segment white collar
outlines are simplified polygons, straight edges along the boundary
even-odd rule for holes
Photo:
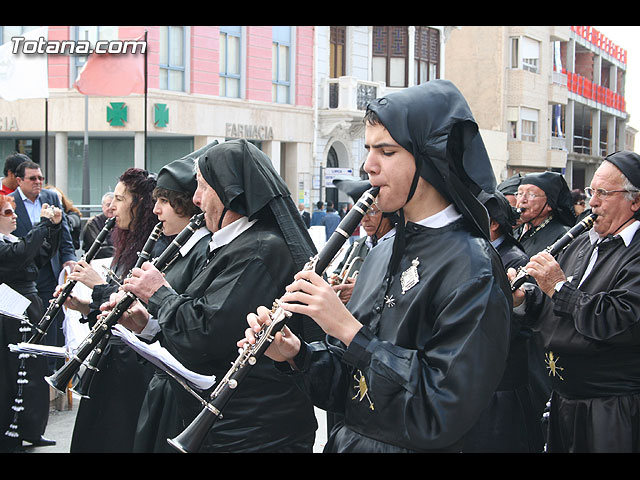
[[[238,236],[253,225],[258,220],[256,219],[249,221],[247,217],[243,216],[237,220],[217,231],[213,233],[211,241],[209,244],[210,252],[229,243]]]
[[[613,237],[621,237],[624,242],[626,247],[628,247],[632,240],[636,232],[640,226],[640,221],[636,220],[630,224],[617,234]],[[589,236],[591,244],[595,243],[603,238],[592,228],[589,231]]]
[[[448,225],[459,219],[462,215],[457,211],[454,204],[447,205],[447,207],[433,215],[414,223],[427,227],[432,228],[440,228]]]
[[[198,228],[194,233],[180,249],[179,251],[181,256],[185,257],[194,245],[203,237],[212,233],[205,226]]]
[[[379,239],[378,238],[377,244],[379,244],[386,240],[387,240],[395,236],[396,230],[395,226],[392,229],[388,231],[384,236]],[[373,246],[371,238],[371,236],[367,236],[366,240],[365,241],[366,245],[371,249]]]

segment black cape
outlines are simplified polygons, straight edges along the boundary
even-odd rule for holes
[[[543,451],[544,442],[540,416],[533,408],[531,391],[528,380],[528,353],[530,333],[521,324],[518,316],[512,316],[511,339],[505,372],[488,406],[472,429],[465,437],[463,451],[471,453],[539,453]],[[496,249],[500,255],[505,269],[512,268],[516,269],[527,264],[529,258],[518,244],[511,240],[512,236],[506,236]]]
[[[182,421],[177,406],[176,395],[182,394],[183,387],[166,373],[157,368],[154,375],[149,383],[148,390],[141,406],[134,441],[133,451],[139,453],[173,453],[177,452],[168,443],[166,439],[176,437],[186,426]],[[195,242],[188,251],[176,258],[165,270],[165,278],[177,293],[183,292],[206,263],[209,242],[212,234],[203,226],[201,232],[205,234]],[[158,242],[166,246],[174,237],[163,237]],[[158,340],[164,347],[164,339],[161,332],[152,341]]]
[[[149,311],[160,321],[166,348],[189,369],[202,374],[215,375],[218,380],[222,379],[238,354],[236,342],[245,335],[247,313],[255,312],[259,305],[270,305],[284,293],[285,286],[289,284],[298,270],[290,251],[278,227],[270,216],[260,219],[252,226],[226,245],[219,248],[211,259],[181,295],[166,287],[161,287],[149,300]],[[212,427],[202,451],[229,452],[267,452],[287,450],[293,444],[305,441],[311,449],[317,425],[312,405],[308,399],[289,379],[277,374],[267,357],[261,357],[238,388],[224,410],[223,417]],[[179,410],[187,426],[203,408],[201,404],[187,392],[176,393]],[[301,332],[301,318],[293,318],[287,323],[294,331]]]
[[[320,408],[345,415],[344,422],[332,430],[325,451],[344,452],[459,451],[464,434],[472,427],[488,404],[503,374],[509,342],[510,291],[502,265],[488,241],[470,232],[474,229],[464,218],[445,227],[434,229],[411,223],[407,225],[406,247],[400,262],[399,272],[405,272],[417,258],[419,282],[403,294],[400,274],[394,277],[388,290],[380,279],[384,278],[393,248],[392,242],[384,242],[371,250],[362,267],[348,308],[364,326],[356,335],[348,348],[334,339],[309,344],[295,360],[302,373],[293,372],[286,364],[277,364],[278,368],[292,375]],[[362,376],[368,388],[366,396],[363,392]]]
[[[598,248],[598,259],[592,271],[579,288],[577,287],[591,255],[592,248],[587,231],[571,243],[558,257],[558,261],[569,281],[551,299],[534,290],[541,302],[533,302],[528,313],[541,322],[537,326],[543,340],[547,362],[556,368],[549,372],[554,392],[551,403],[548,451],[603,452],[615,452],[640,451],[637,440],[640,427],[635,413],[640,406],[640,233],[636,232],[630,245],[626,248],[621,238],[608,241]],[[539,315],[535,309],[542,305]],[[553,361],[547,356],[553,353]]]
[[[23,356],[9,351],[8,345],[26,341],[30,338],[33,332],[30,326],[13,317],[0,315],[0,344],[2,348],[0,355],[0,363],[3,367],[0,382],[0,451],[5,451],[20,445],[20,439],[37,440],[44,433],[48,421],[49,405],[49,387],[43,378],[48,374],[46,356]],[[36,284],[39,268],[47,264],[58,247],[62,232],[61,224],[55,225],[46,219],[42,219],[27,234],[15,243],[0,241],[0,284],[5,283],[32,302],[25,313],[30,323],[36,326],[41,319],[45,309],[37,292]]]

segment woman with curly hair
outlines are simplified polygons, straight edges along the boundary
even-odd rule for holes
[[[87,397],[81,400],[74,428],[70,452],[131,452],[138,414],[149,381],[154,371],[151,365],[139,361],[137,354],[120,339],[112,335],[98,365],[98,372],[93,378]],[[71,296],[65,303],[67,307],[80,311],[90,327],[94,325],[100,312],[100,305],[108,300],[110,295],[118,290],[119,284],[135,264],[138,256],[158,220],[154,212],[153,191],[156,185],[156,176],[139,168],[130,168],[123,173],[115,189],[112,204],[116,225],[111,234],[115,254],[110,268],[115,276],[106,282],[88,263],[80,260],[68,278],[80,282],[92,289],[92,296],[90,301]]]

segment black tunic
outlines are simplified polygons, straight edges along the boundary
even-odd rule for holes
[[[37,440],[44,432],[48,421],[49,403],[49,388],[44,378],[47,373],[46,356],[25,356],[10,352],[7,345],[27,341],[33,332],[27,325],[22,325],[20,320],[0,315],[0,343],[2,350],[0,357],[3,374],[0,381],[0,451],[7,446],[17,446],[20,439]],[[37,325],[45,311],[37,291],[36,284],[39,268],[48,262],[57,248],[61,233],[60,224],[55,225],[46,219],[41,219],[26,236],[15,243],[0,241],[0,284],[5,283],[32,302],[25,313],[32,325]],[[25,408],[16,412],[12,407]],[[12,437],[16,431],[19,437]],[[6,436],[4,432],[10,432],[10,436]]]
[[[578,289],[578,285],[589,260],[592,248],[587,231],[571,243],[559,257],[558,261],[569,281],[550,299],[544,295],[539,327],[546,351],[549,370],[554,392],[552,397],[549,424],[548,451],[577,452],[640,452],[640,425],[638,412],[640,408],[640,234],[636,232],[628,247],[620,237],[605,242],[598,249],[598,258],[591,272]],[[530,307],[530,313],[535,316],[535,308]]]
[[[544,443],[540,417],[533,409],[530,389],[528,383],[528,346],[530,334],[521,324],[518,317],[513,315],[511,329],[512,335],[506,369],[489,405],[475,425],[465,438],[463,451],[468,452],[519,453],[542,452]],[[528,256],[515,243],[505,239],[496,249],[502,259],[505,270],[512,268],[516,269],[528,263]]]
[[[299,381],[318,407],[345,415],[345,422],[332,429],[325,452],[346,452],[459,451],[461,440],[487,406],[503,374],[509,342],[511,296],[503,267],[497,254],[488,241],[469,233],[470,227],[466,220],[460,219],[447,226],[435,229],[408,223],[406,229],[406,246],[400,261],[400,267],[387,290],[384,279],[392,252],[393,242],[384,242],[369,253],[361,270],[348,308],[363,325],[347,349],[335,339],[309,344],[295,360],[303,374],[294,372],[283,364],[276,364]],[[403,294],[401,290],[401,273],[407,270],[418,259],[419,282]],[[359,382],[363,377],[369,390],[365,396],[364,384]]]
[[[534,407],[537,416],[541,418],[551,393],[551,383],[546,370],[544,362],[544,353],[539,335],[535,332],[529,332],[531,338],[529,342],[529,364],[530,386],[532,390]],[[517,229],[514,233],[515,238],[520,238],[520,242],[529,257],[538,254],[552,244],[571,228],[563,223],[551,216],[551,220],[541,228],[533,228],[522,235],[522,226]]]
[[[161,287],[149,300],[149,312],[157,318],[162,328],[165,347],[190,370],[222,379],[238,355],[236,342],[245,335],[247,313],[255,312],[259,305],[270,305],[281,296],[297,271],[287,245],[277,227],[266,218],[260,220],[229,243],[216,250],[213,257],[181,295],[166,287]],[[216,423],[210,432],[202,450],[220,452],[261,452],[285,450],[305,439],[310,452],[317,425],[312,405],[290,380],[277,375],[268,357],[262,357],[239,386],[223,412],[223,418]],[[179,409],[186,425],[201,411],[202,405],[187,392],[176,392]],[[296,330],[298,322],[292,321],[290,325]]]
[[[174,453],[177,451],[168,444],[167,439],[175,437],[186,427],[180,419],[174,392],[179,392],[184,388],[162,370],[157,369],[149,384],[148,389],[140,410],[134,442],[134,452]],[[185,254],[178,257],[166,270],[165,278],[177,293],[182,293],[204,265],[206,260],[211,235],[204,226],[202,232],[206,234],[197,240]],[[164,342],[161,332],[154,340],[159,340],[162,346]]]

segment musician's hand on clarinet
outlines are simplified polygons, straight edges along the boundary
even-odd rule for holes
[[[531,257],[529,262],[526,266],[528,272],[536,281],[541,290],[551,298],[555,292],[555,286],[558,282],[566,280],[566,276],[557,262],[554,257],[547,252],[543,251]]]
[[[513,306],[514,308],[519,306],[525,299],[525,293],[521,285],[521,287],[512,292]],[[517,271],[513,268],[509,268],[507,271],[507,276],[510,283],[514,283],[513,282],[517,275]]]
[[[163,286],[171,287],[164,277],[164,274],[157,269],[151,262],[146,262],[139,268],[132,268],[130,276],[123,281],[123,289],[134,294],[139,299],[146,304],[154,293]]]
[[[119,319],[118,322],[132,332],[139,333],[144,329],[148,322],[150,316],[147,310],[139,301],[135,301],[122,315]],[[126,294],[122,291],[118,291],[111,294],[108,301],[104,303],[100,306],[100,310],[106,314],[113,310],[118,303]]]
[[[355,283],[356,279],[353,277],[348,277],[345,282],[341,284],[333,285],[332,288],[338,295],[342,303],[346,305],[351,297]]]
[[[88,315],[90,311],[90,300],[86,299],[82,299],[76,296],[71,292],[63,304],[66,308],[77,311],[85,315]],[[54,290],[53,297],[56,298],[59,296],[64,286],[60,285]],[[53,298],[50,302],[54,302]]]
[[[277,362],[291,361],[296,356],[300,349],[301,344],[299,338],[285,325],[281,331],[276,332],[269,348],[265,351],[265,355]],[[265,306],[259,306],[256,313],[251,313],[247,315],[247,322],[249,325],[245,332],[245,338],[237,342],[238,347],[243,348],[247,343],[252,345],[256,342],[255,334],[260,331],[264,324],[268,325],[271,323],[270,312]]]
[[[323,278],[313,271],[309,270],[304,270],[296,273],[294,282],[285,288],[287,293],[281,298],[281,305],[285,310],[295,313],[299,313],[310,317],[329,335],[340,340],[348,346],[355,335],[363,325],[351,315],[332,288]]]
[[[92,289],[97,285],[106,283],[104,279],[100,275],[90,264],[83,260],[79,260],[75,265],[71,273],[69,274],[68,279],[80,282]]]

